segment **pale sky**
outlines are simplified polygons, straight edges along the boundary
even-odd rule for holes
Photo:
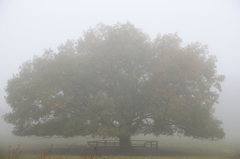
[[[240,133],[240,129],[236,128],[240,121],[240,83],[240,4],[240,0],[155,0],[89,0],[85,1],[81,0],[23,0],[19,1],[15,0],[0,0],[0,71],[1,75],[0,82],[0,116],[10,111],[10,107],[6,103],[4,97],[5,93],[4,88],[6,87],[8,79],[18,72],[18,67],[24,62],[32,59],[34,55],[42,55],[45,48],[51,48],[57,51],[57,46],[69,39],[77,40],[85,30],[96,25],[100,22],[108,25],[112,25],[118,22],[125,23],[128,21],[134,24],[137,28],[141,28],[145,32],[153,39],[158,33],[162,34],[173,33],[177,32],[182,40],[184,45],[190,43],[198,41],[209,46],[209,53],[218,57],[218,73],[226,76],[226,80],[223,84],[223,91],[220,96],[220,102],[216,107],[216,116],[223,121],[226,132],[231,132]],[[5,125],[4,121],[0,117],[0,124]]]

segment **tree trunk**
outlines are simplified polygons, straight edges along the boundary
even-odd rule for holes
[[[131,148],[131,139],[130,141],[131,136],[128,136],[124,137],[119,137],[119,143],[120,141],[119,145],[119,149],[122,150],[130,150]]]

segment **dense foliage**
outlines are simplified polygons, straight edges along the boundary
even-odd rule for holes
[[[25,62],[20,68],[19,73],[8,80],[6,101],[13,110],[4,116],[5,121],[14,125],[13,134],[21,136],[58,136],[69,137],[90,135],[104,137],[118,137],[122,143],[128,144],[131,136],[137,134],[172,135],[176,133],[195,138],[216,139],[222,138],[226,135],[220,126],[222,122],[213,116],[214,109],[213,105],[217,103],[218,93],[222,89],[220,84],[224,79],[224,75],[217,75],[215,62],[217,61],[216,57],[208,54],[207,47],[196,42],[183,47],[177,34],[158,35],[153,41],[141,30],[136,28],[130,23],[109,26],[101,24],[84,32],[83,37],[76,41],[68,40],[65,44],[58,47],[58,53],[48,49],[41,57],[35,56],[32,61]]]

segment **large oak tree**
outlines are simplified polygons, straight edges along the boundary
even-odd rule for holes
[[[120,147],[126,147],[130,145],[130,137],[137,134],[172,135],[176,133],[195,138],[210,139],[214,140],[223,138],[225,134],[221,126],[222,122],[213,116],[214,110],[213,106],[218,102],[218,91],[222,91],[220,83],[224,80],[224,75],[218,75],[216,69],[216,57],[208,54],[207,46],[196,43],[189,44],[185,46],[181,45],[182,40],[175,34],[159,35],[152,41],[146,33],[129,23],[123,24],[119,23],[113,26],[100,24],[93,28],[88,29],[80,39],[76,41],[69,40],[58,47],[58,53],[47,49],[41,57],[36,56],[30,61],[25,62],[20,68],[19,73],[8,80],[6,101],[13,110],[3,116],[5,121],[14,125],[13,134],[20,136],[55,136],[70,137],[90,135],[94,137],[117,137],[120,141]]]

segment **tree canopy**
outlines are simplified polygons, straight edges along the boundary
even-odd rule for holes
[[[172,135],[176,133],[191,137],[215,140],[223,138],[225,134],[221,126],[222,122],[213,116],[214,106],[218,101],[218,93],[221,89],[221,83],[225,77],[217,74],[216,65],[217,58],[209,54],[206,46],[197,42],[183,46],[182,41],[177,34],[158,35],[152,41],[147,34],[130,23],[118,24],[111,26],[101,24],[87,30],[77,41],[69,40],[64,44],[59,45],[57,53],[50,49],[45,51],[42,56],[36,56],[30,61],[23,63],[18,73],[8,80],[6,100],[13,111],[4,115],[5,121],[14,125],[13,134],[20,136],[58,136],[69,137],[90,135],[94,137],[118,137],[122,143],[127,143],[131,136],[139,134]]]

